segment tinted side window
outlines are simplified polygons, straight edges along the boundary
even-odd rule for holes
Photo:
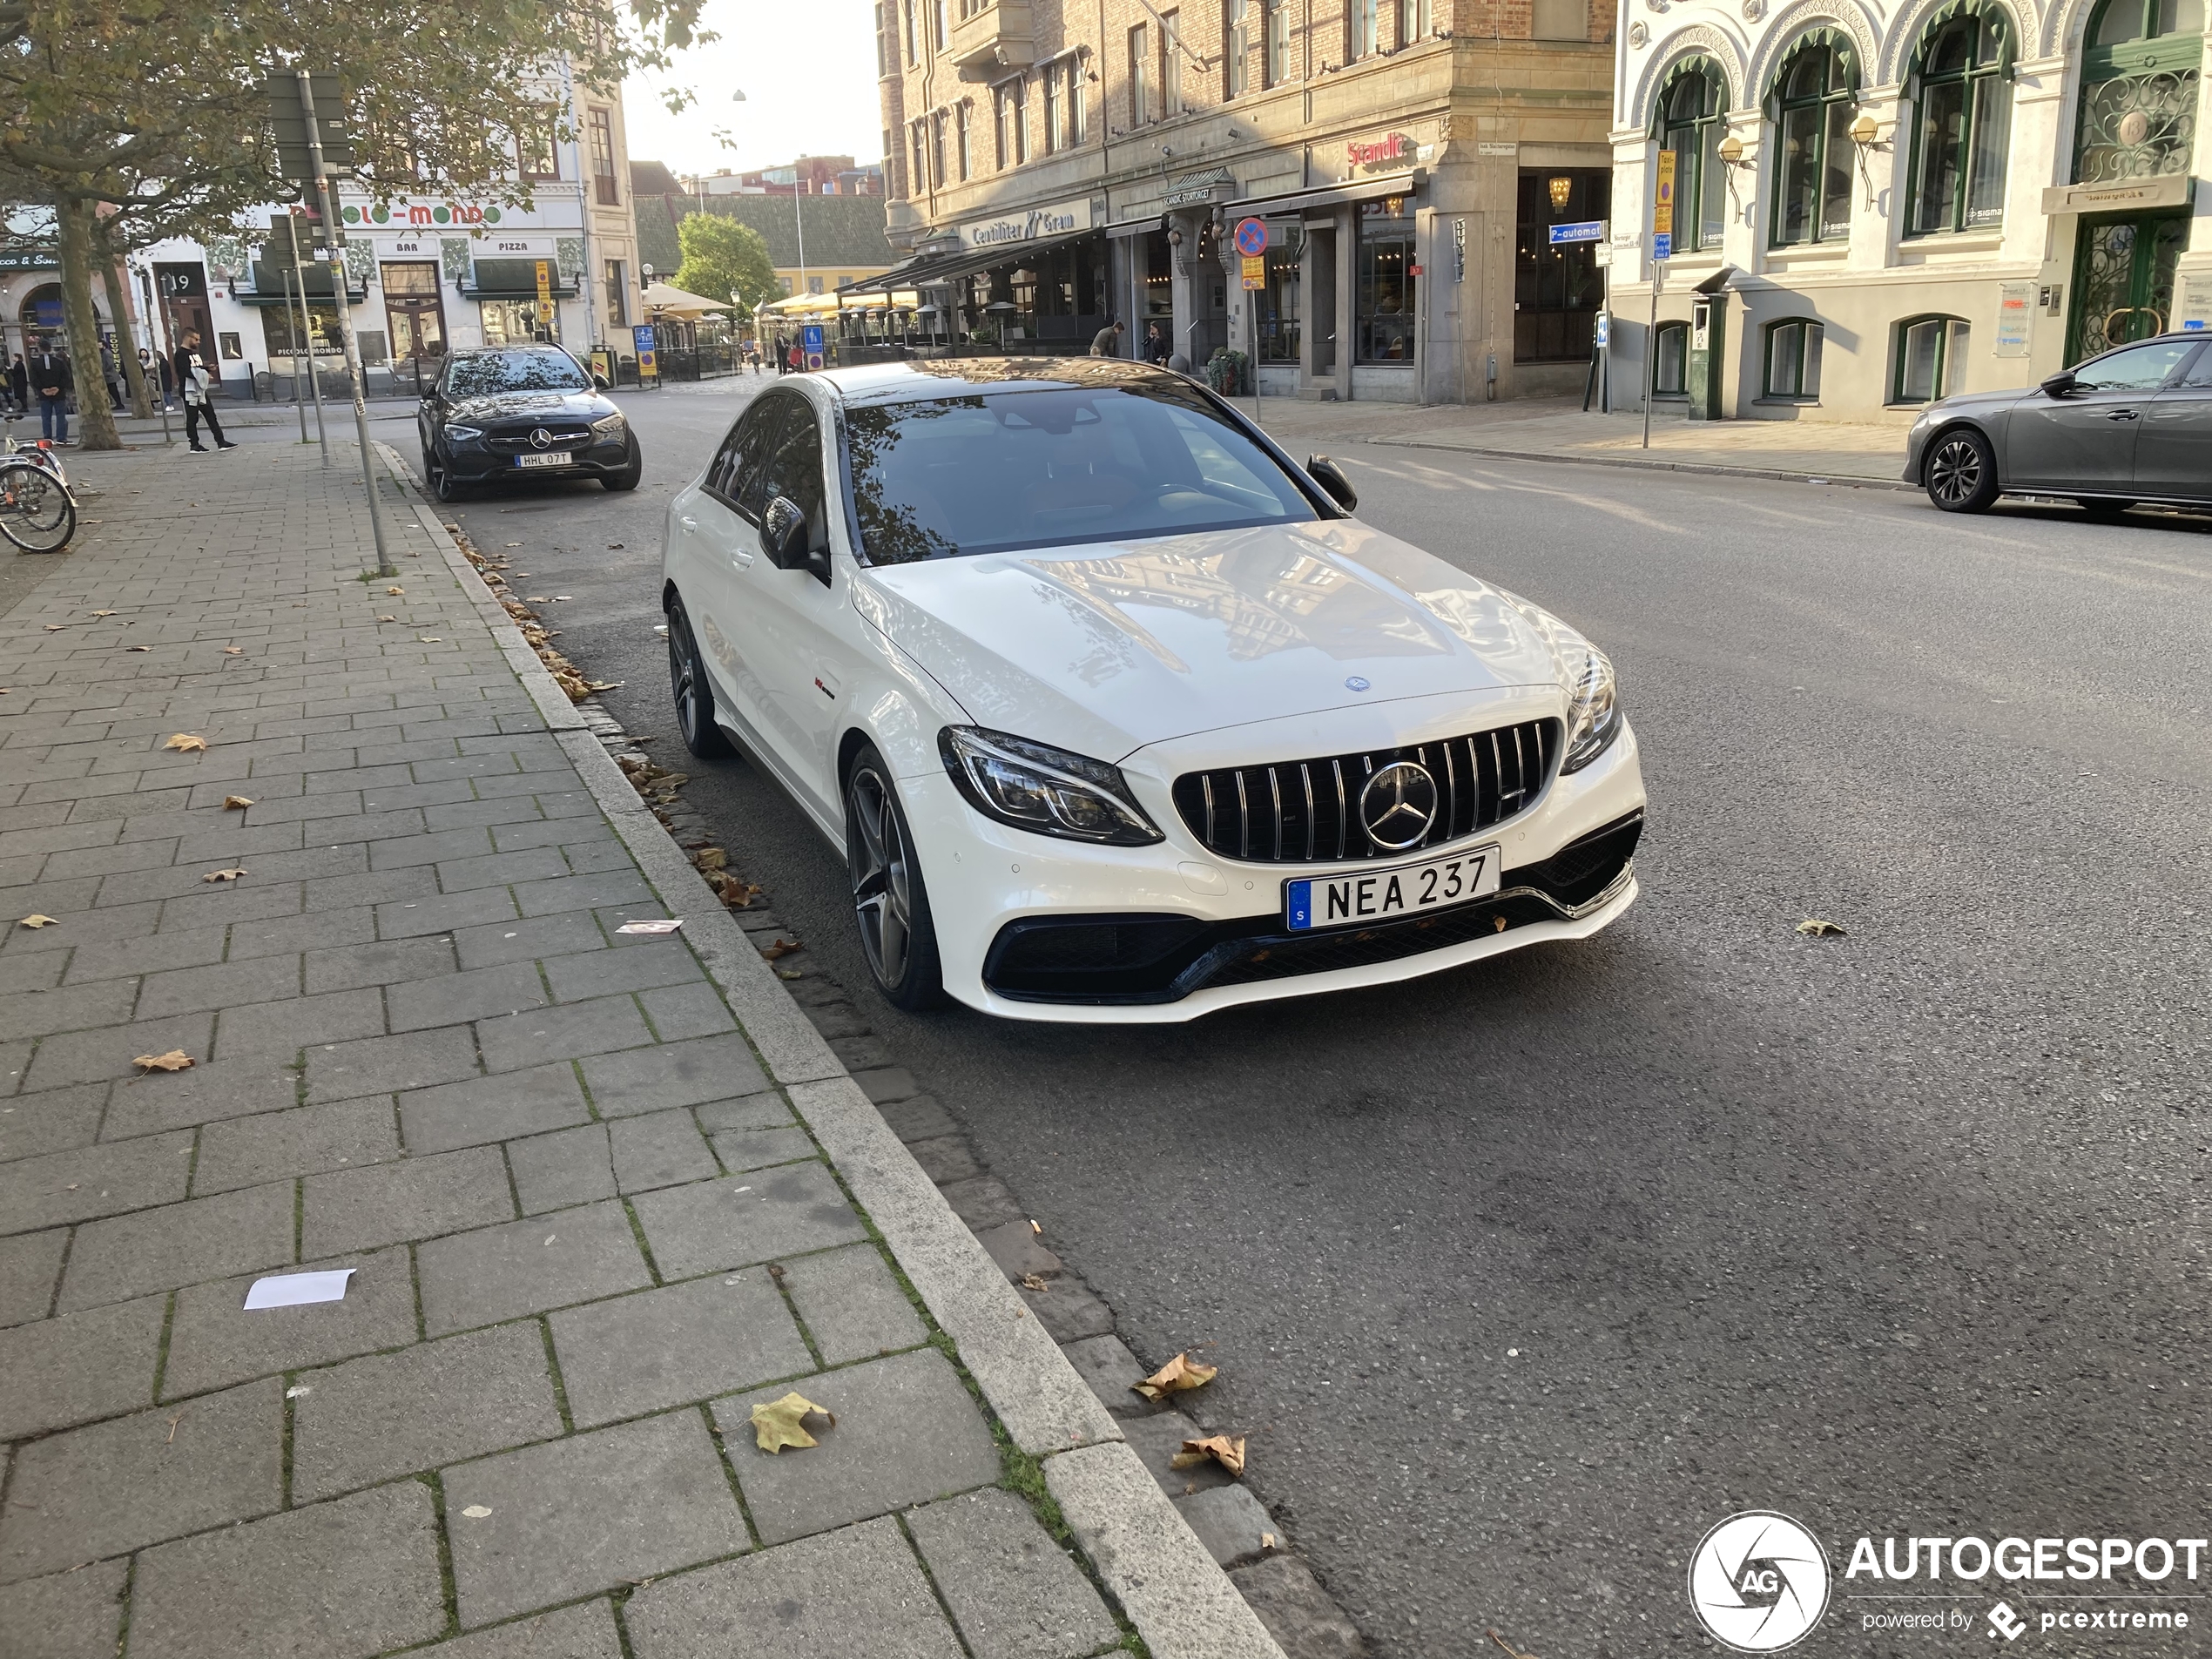
[[[804,408],[795,409],[790,397],[772,395],[764,398],[756,406],[742,435],[736,466],[733,496],[741,513],[758,523],[775,492],[769,486],[772,463],[795,414],[804,416]]]
[[[767,469],[763,505],[779,495],[791,500],[805,514],[813,546],[826,545],[827,532],[822,474],[822,454],[818,421],[812,408],[794,401],[787,421],[779,425],[778,444]]]
[[[2149,391],[2160,388],[2176,366],[2198,347],[2196,341],[2155,341],[2123,350],[2085,366],[2077,372],[2077,384],[2084,389]]]
[[[2212,388],[2212,347],[2201,347],[2198,357],[2176,384],[2193,388]]]
[[[752,419],[753,410],[750,408],[734,422],[715,453],[703,475],[702,487],[726,503],[733,500],[732,480],[738,452],[748,424]]]

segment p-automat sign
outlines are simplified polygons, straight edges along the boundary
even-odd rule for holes
[[[985,219],[966,222],[959,227],[963,246],[974,251],[1083,232],[1092,227],[1091,201],[1085,198],[1016,212]]]

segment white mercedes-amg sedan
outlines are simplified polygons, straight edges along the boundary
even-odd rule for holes
[[[792,379],[756,397],[667,515],[663,590],[673,691],[685,742],[702,758],[743,749],[846,854],[863,952],[885,995],[906,1008],[952,998],[1003,1017],[1086,1022],[1178,1022],[1238,1003],[1403,980],[1535,942],[1593,935],[1629,906],[1646,794],[1608,658],[1557,617],[1360,523],[1342,469],[1321,456],[1299,468],[1258,428],[1190,378],[1113,359],[966,359],[858,368]]]

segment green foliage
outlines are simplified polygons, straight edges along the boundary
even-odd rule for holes
[[[670,280],[679,289],[717,301],[735,298],[741,319],[749,319],[759,306],[781,295],[765,239],[752,227],[725,215],[687,213],[678,227],[683,263]]]
[[[1244,353],[1225,347],[1217,347],[1203,368],[1204,378],[1213,389],[1225,395],[1248,393],[1251,388],[1250,360]]]

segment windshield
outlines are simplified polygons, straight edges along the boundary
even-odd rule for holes
[[[872,563],[893,563],[993,551],[1312,520],[1318,511],[1289,475],[1261,448],[1184,388],[1160,386],[1028,389],[856,408],[846,415],[846,438],[861,550]]]
[[[590,382],[574,361],[563,353],[550,351],[502,351],[455,358],[448,368],[448,393],[454,397],[469,397],[509,392],[567,392],[590,389]]]

